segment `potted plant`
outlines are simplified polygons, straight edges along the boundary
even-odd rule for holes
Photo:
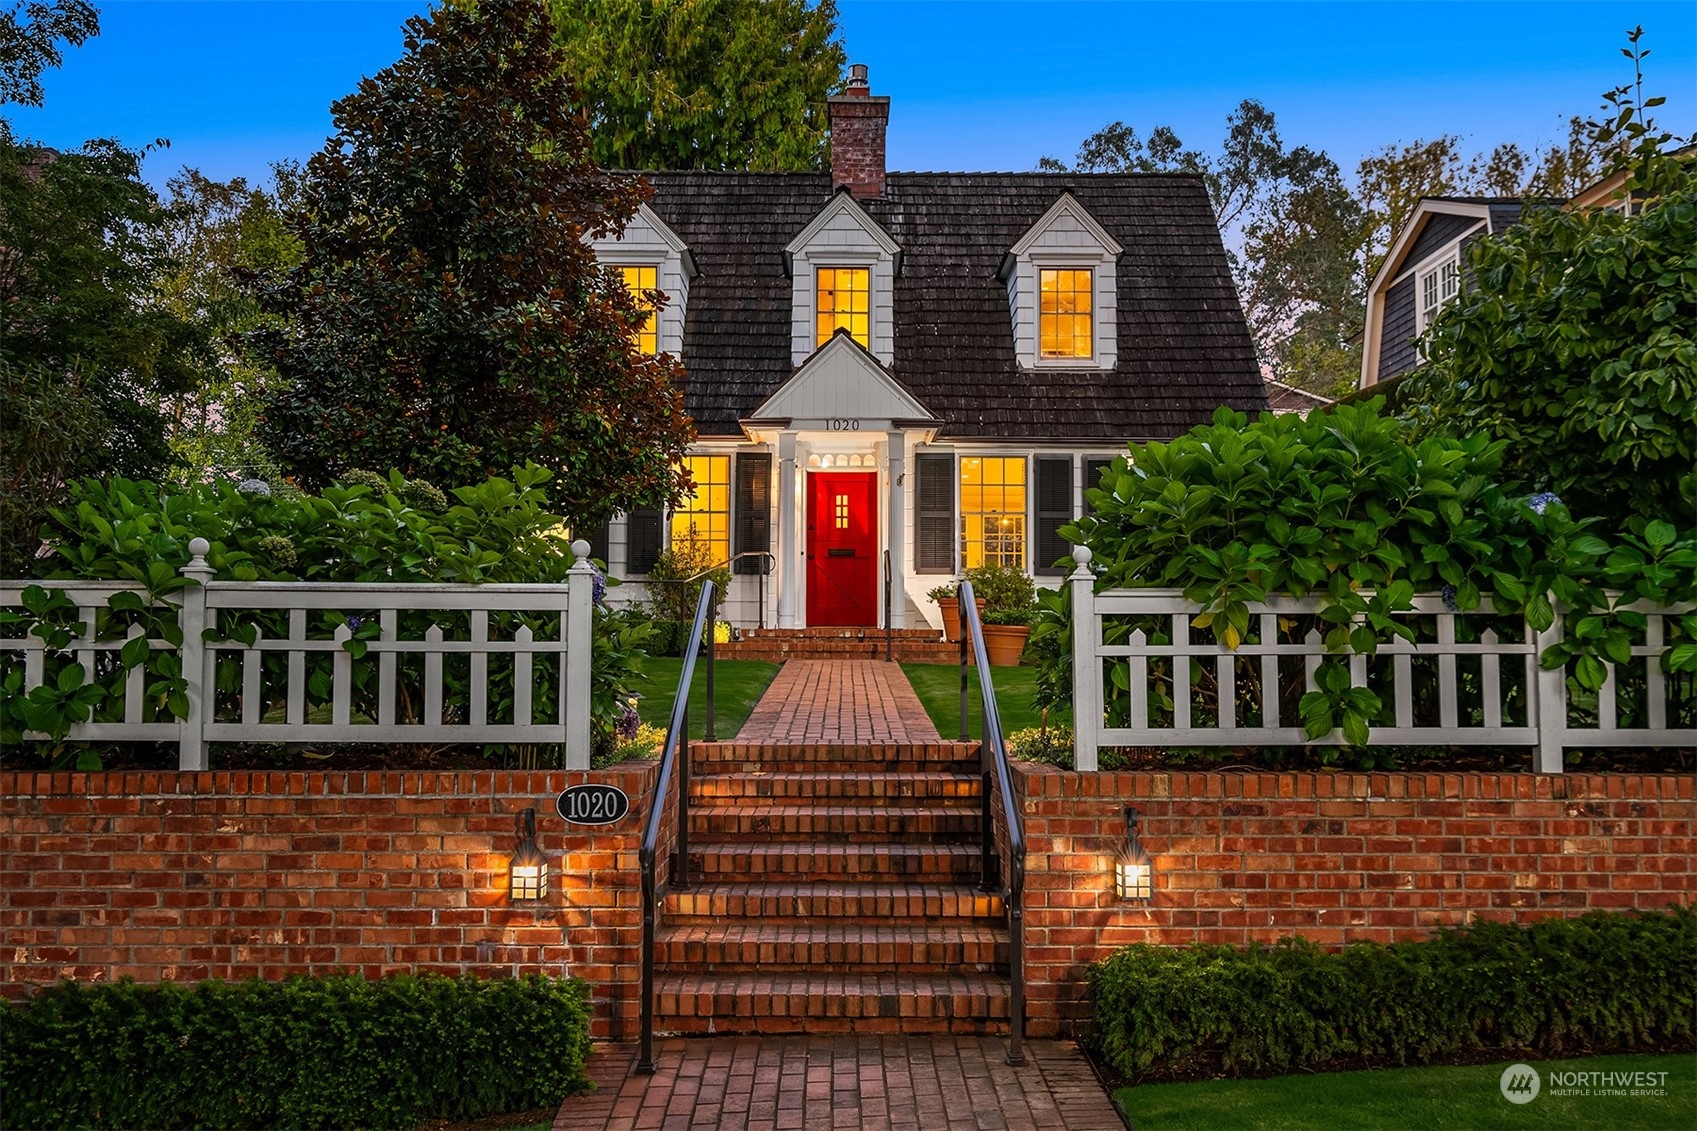
[[[972,584],[975,597],[983,599],[982,617],[987,655],[991,666],[1016,666],[1022,655],[1036,608],[1035,586],[1030,576],[1014,566],[987,565],[968,569],[966,577]]]
[[[931,589],[926,596],[938,605],[941,614],[944,640],[948,642],[958,642],[961,635],[958,607],[958,581],[951,581]],[[979,595],[974,601],[982,617],[986,604],[985,598]]]

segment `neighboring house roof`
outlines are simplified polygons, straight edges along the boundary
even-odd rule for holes
[[[1095,174],[890,173],[882,195],[857,202],[903,252],[894,287],[894,359],[889,372],[957,438],[1122,441],[1171,437],[1207,420],[1220,404],[1257,412],[1267,405],[1254,350],[1229,272],[1213,211],[1199,178],[1173,175]],[[792,279],[786,274],[784,249],[833,198],[830,174],[643,172],[655,191],[648,204],[689,247],[698,266],[685,313],[686,407],[704,436],[735,434],[792,372]],[[1027,370],[1017,364],[1007,288],[997,275],[1003,256],[1068,191],[1123,248],[1117,264],[1117,365],[1112,371]]]
[[[1606,176],[1583,189],[1567,202],[1566,207],[1571,210],[1610,205],[1623,195],[1628,170],[1620,169]],[[1667,152],[1666,156],[1682,160],[1697,158],[1697,143],[1685,145]]]
[[[1329,407],[1337,403],[1333,399],[1269,378],[1264,378],[1270,410],[1275,413],[1294,413],[1305,415],[1312,410]]]

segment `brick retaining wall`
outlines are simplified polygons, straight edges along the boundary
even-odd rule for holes
[[[638,1005],[640,901],[636,850],[654,763],[586,773],[0,773],[0,991],[13,995],[64,976],[86,980],[238,978],[354,968],[373,976],[399,970],[583,975],[594,986],[596,1038],[634,1039]],[[1432,927],[1478,916],[1512,919],[1692,902],[1697,885],[1694,784],[1689,776],[1077,773],[1020,764],[1014,778],[1024,804],[1029,853],[1025,927],[1029,1029],[1035,1036],[1074,1031],[1087,1014],[1082,981],[1088,963],[1127,943],[1247,942],[1300,933],[1324,944],[1421,937]],[[513,813],[536,806],[540,841],[552,864],[550,898],[539,910],[507,901],[505,868],[514,844]],[[1155,896],[1146,908],[1116,902],[1108,867],[1122,841],[1125,806],[1139,808],[1141,841],[1157,865]],[[583,780],[619,785],[632,797],[632,813],[608,829],[568,828],[552,810],[558,791]]]
[[[1014,789],[1023,795],[1028,857],[1025,929],[1029,1029],[1035,1036],[1075,1031],[1088,1015],[1083,978],[1088,965],[1127,943],[1250,943],[1298,933],[1324,945],[1422,938],[1433,928],[1476,917],[1517,921],[1590,910],[1654,909],[1693,902],[1697,879],[1693,778],[1681,775],[1130,773],[1077,774],[1039,765],[1017,764]],[[1111,863],[1124,841],[1124,809],[1139,810],[1139,840],[1156,865],[1154,896],[1146,906],[1118,903],[1112,892]]]
[[[374,977],[401,970],[503,974],[530,972],[582,975],[594,988],[596,1038],[634,1037],[641,922],[637,846],[657,763],[630,763],[604,772],[0,774],[0,989],[9,994],[63,977],[99,982],[130,974],[139,981],[262,978],[346,968]],[[539,841],[551,864],[549,897],[541,904],[513,904],[507,899],[507,865],[516,842],[514,813],[536,807]],[[553,808],[558,791],[586,780],[620,786],[632,799],[632,811],[615,826],[567,826]]]

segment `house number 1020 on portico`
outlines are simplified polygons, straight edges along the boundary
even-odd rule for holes
[[[861,421],[857,419],[843,418],[826,418],[826,431],[860,431]]]

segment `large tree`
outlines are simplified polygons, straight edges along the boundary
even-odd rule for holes
[[[1256,100],[1244,100],[1227,118],[1225,138],[1215,154],[1186,148],[1171,127],[1157,126],[1145,139],[1118,121],[1083,141],[1072,168],[1083,171],[1196,173],[1204,179],[1226,244],[1232,271],[1263,366],[1275,377],[1331,396],[1354,381],[1360,362],[1350,340],[1359,324],[1362,282],[1358,253],[1360,209],[1343,183],[1338,167],[1323,151],[1285,146],[1273,113]],[[1060,172],[1069,166],[1046,156],[1039,167]]]
[[[565,65],[593,130],[595,159],[603,168],[710,169],[797,171],[822,168],[827,157],[825,99],[839,83],[846,56],[837,38],[835,0],[593,0],[549,0]]]
[[[261,328],[248,339],[285,381],[268,401],[260,436],[299,483],[315,489],[349,468],[389,468],[451,486],[534,460],[553,471],[552,498],[573,518],[587,522],[616,509],[672,501],[683,486],[677,467],[693,432],[681,404],[681,368],[672,357],[639,355],[630,334],[645,316],[614,273],[599,267],[585,239],[617,231],[635,213],[644,186],[597,168],[541,0],[484,0],[473,10],[446,6],[406,24],[404,56],[332,106],[335,133],[308,164],[292,223],[304,256],[298,265],[271,276],[262,294],[266,307],[289,317],[289,326]]]
[[[0,104],[13,103],[40,107],[44,98],[40,80],[44,71],[58,67],[62,61],[61,40],[71,46],[79,46],[99,32],[98,10],[84,0],[29,0],[13,3],[0,14]]]

